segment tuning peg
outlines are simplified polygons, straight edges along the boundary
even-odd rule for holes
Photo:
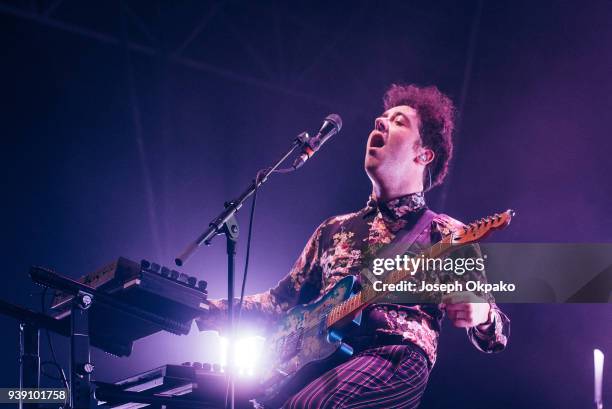
[[[167,277],[170,275],[170,269],[166,267],[162,267],[160,272],[162,276]]]
[[[184,273],[180,273],[178,279],[178,281],[184,283],[188,283],[189,276],[188,275]]]
[[[179,272],[175,270],[171,270],[170,273],[170,278],[174,280],[177,280],[180,274]]]
[[[187,280],[188,285],[191,287],[195,287],[197,283],[197,281],[196,277],[189,276]]]

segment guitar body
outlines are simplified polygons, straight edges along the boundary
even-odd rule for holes
[[[290,397],[328,370],[349,359],[353,353],[353,349],[341,341],[345,334],[359,324],[360,316],[337,328],[327,329],[326,318],[332,308],[355,295],[357,277],[347,276],[342,279],[323,297],[315,303],[297,306],[289,310],[279,322],[272,338],[268,338],[263,360],[267,369],[262,379],[263,395],[256,400],[267,408],[279,408]]]

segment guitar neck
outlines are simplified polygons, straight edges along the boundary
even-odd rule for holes
[[[444,237],[438,242],[422,253],[418,256],[427,259],[438,258],[452,248],[476,242],[490,234],[493,230],[505,228],[510,222],[514,214],[513,210],[509,209],[499,214],[497,213],[464,226],[460,229]],[[342,321],[353,319],[356,314],[377,300],[391,293],[391,291],[375,291],[372,284],[364,284],[361,291],[351,298],[334,307],[327,316],[326,323],[328,328]],[[384,280],[382,280],[383,284],[396,284],[416,273],[415,268],[411,263],[404,269],[395,270],[388,274]]]
[[[390,291],[378,291],[374,290],[373,285],[369,283],[363,285],[362,289],[351,298],[336,306],[330,312],[327,319],[327,326],[329,327],[353,317],[358,313],[377,300],[390,294]],[[451,237],[446,237],[423,252],[418,256],[425,258],[436,258],[450,250],[453,246]],[[412,268],[412,264],[409,264],[407,269],[399,269],[386,274],[385,279],[381,280],[384,284],[397,284],[413,275],[416,271]]]

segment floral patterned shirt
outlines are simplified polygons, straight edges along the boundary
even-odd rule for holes
[[[296,305],[312,302],[330,290],[339,280],[348,275],[359,275],[381,248],[392,242],[400,230],[413,228],[427,207],[422,193],[415,193],[385,202],[378,202],[371,198],[366,207],[354,213],[329,218],[316,229],[289,273],[273,288],[266,292],[245,297],[242,316],[267,316],[269,321]],[[431,365],[435,364],[442,319],[444,315],[438,304],[385,304],[373,304],[364,311],[364,319],[355,339],[378,339],[386,337],[399,343],[413,343],[424,351]],[[509,332],[509,320],[490,298],[492,324],[485,333],[474,327],[467,329],[468,338],[482,352],[496,352],[505,349]],[[418,237],[415,244],[424,249],[463,224],[445,215],[437,215],[429,226]],[[220,325],[227,305],[226,300],[212,300],[212,305],[216,307],[206,320],[209,327],[214,320]],[[463,278],[485,280],[484,273],[480,272],[478,277],[466,273]]]

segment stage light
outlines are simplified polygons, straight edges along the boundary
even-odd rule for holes
[[[594,379],[595,383],[594,394],[594,398],[595,404],[597,409],[603,409],[602,392],[604,356],[602,351],[598,349],[594,349]]]
[[[221,356],[220,363],[223,371],[228,367],[229,362],[237,374],[242,376],[246,375],[250,376],[255,373],[262,354],[265,338],[257,336],[238,337],[234,344],[233,350],[230,354],[229,339],[221,337]]]

